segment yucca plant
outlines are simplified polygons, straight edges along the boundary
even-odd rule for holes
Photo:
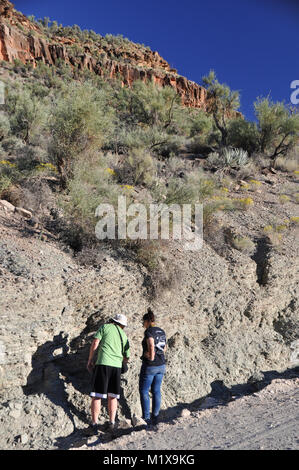
[[[224,166],[235,167],[240,167],[245,166],[248,162],[248,153],[242,149],[238,148],[225,148],[223,151],[222,155],[222,159]]]

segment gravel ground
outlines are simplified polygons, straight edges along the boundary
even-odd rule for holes
[[[189,416],[180,418],[173,424],[161,423],[155,430],[147,431],[135,431],[130,434],[119,438],[109,443],[100,444],[100,439],[91,438],[88,444],[79,448],[89,450],[184,450],[221,449],[248,449],[252,450],[287,449],[292,450],[299,449],[299,378],[289,380],[278,379],[257,393],[239,398],[230,402],[225,406],[220,406],[194,412]]]

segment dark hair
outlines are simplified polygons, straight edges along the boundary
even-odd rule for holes
[[[148,308],[147,312],[143,317],[143,321],[148,321],[152,323],[156,322],[155,321],[155,316],[152,310],[150,309],[152,308]]]

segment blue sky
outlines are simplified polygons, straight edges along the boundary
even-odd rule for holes
[[[248,119],[254,119],[253,103],[257,96],[265,96],[270,93],[273,100],[284,100],[289,103],[291,94],[290,83],[294,80],[299,80],[299,0],[191,0],[187,2],[172,0],[152,0],[145,2],[134,0],[84,0],[55,0],[39,2],[41,0],[14,0],[15,8],[27,15],[34,14],[37,18],[47,16],[65,25],[77,24],[83,29],[91,29],[103,35],[107,33],[120,34],[134,41],[150,46],[152,50],[157,50],[179,73],[200,84],[203,75],[214,69],[220,82],[224,82],[241,93],[241,110]]]

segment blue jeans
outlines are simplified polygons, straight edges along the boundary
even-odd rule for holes
[[[143,419],[148,420],[150,419],[150,404],[149,391],[151,388],[152,397],[153,401],[152,408],[152,413],[156,418],[159,414],[161,403],[161,386],[164,374],[165,374],[166,368],[165,364],[160,366],[152,366],[142,365],[140,373],[139,382],[139,388],[142,411],[143,415]]]

